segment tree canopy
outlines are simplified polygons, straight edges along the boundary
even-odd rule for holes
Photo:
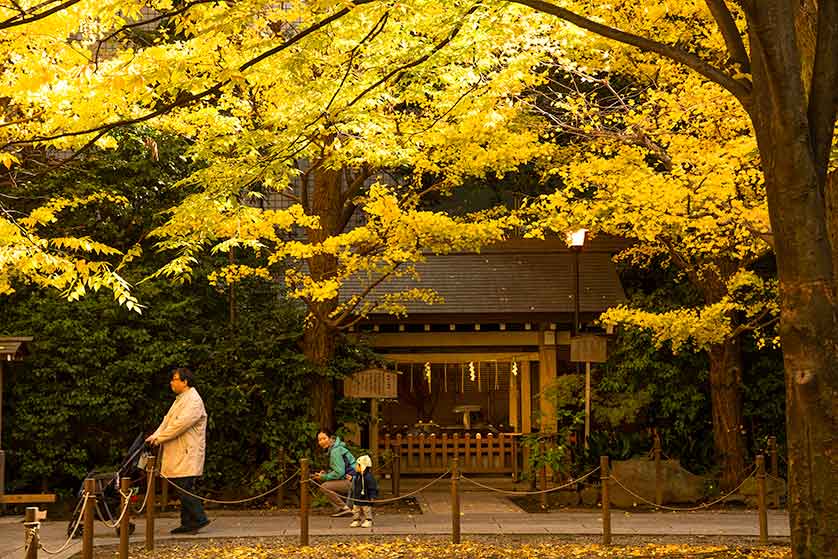
[[[342,311],[332,281],[353,274],[368,274],[370,284],[422,254],[422,248],[446,250],[457,238],[474,249],[499,237],[506,223],[493,213],[459,219],[418,212],[414,201],[424,190],[452,188],[463,176],[502,173],[543,153],[541,121],[525,110],[519,95],[544,79],[541,63],[549,57],[610,70],[634,67],[666,86],[685,79],[679,68],[688,68],[706,81],[685,80],[704,105],[721,92],[738,103],[729,123],[750,121],[750,130],[733,126],[715,137],[734,157],[695,134],[665,146],[670,156],[699,167],[674,166],[665,173],[640,165],[639,157],[660,157],[653,146],[613,148],[635,178],[668,190],[701,178],[708,192],[736,183],[759,188],[755,163],[749,154],[756,139],[779,275],[780,333],[786,365],[793,545],[797,557],[815,556],[835,547],[838,498],[830,490],[836,472],[834,395],[838,378],[835,311],[838,233],[834,148],[838,87],[838,3],[830,0],[763,0],[597,4],[585,0],[464,3],[375,1],[221,2],[49,1],[0,5],[0,44],[6,61],[0,86],[0,151],[11,182],[37,149],[48,151],[42,165],[61,164],[93,145],[112,147],[111,129],[140,121],[184,134],[193,142],[187,155],[212,162],[191,179],[203,192],[173,210],[170,222],[157,232],[162,248],[180,251],[163,273],[186,274],[198,248],[211,246],[220,252],[243,246],[274,261],[324,329],[309,340],[315,362],[330,354],[324,335],[338,326]],[[8,292],[15,280],[61,288],[71,298],[86,289],[111,288],[120,301],[136,306],[117,270],[123,255],[92,239],[52,237],[46,227],[59,212],[100,200],[121,203],[109,192],[49,202],[22,215],[2,200],[0,289]],[[299,205],[255,214],[247,198],[287,190],[296,182]],[[579,186],[603,179],[596,155],[579,157],[567,176]],[[713,120],[677,104],[679,116],[662,127],[664,139],[677,126]],[[360,207],[371,217],[366,225],[345,232],[348,217]],[[296,245],[276,232],[304,228],[308,242]],[[736,215],[753,224],[755,205]],[[729,201],[706,198],[700,202],[706,209]],[[394,169],[402,171],[389,181],[379,175]],[[683,189],[672,200],[684,204]],[[735,236],[747,228],[731,226]]]

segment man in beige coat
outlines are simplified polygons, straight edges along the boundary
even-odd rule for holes
[[[145,440],[154,445],[162,445],[162,461],[160,472],[162,476],[172,481],[178,489],[181,505],[181,524],[170,533],[193,533],[209,524],[201,500],[193,496],[196,479],[203,474],[205,456],[207,415],[202,399],[194,387],[194,376],[191,370],[184,368],[177,368],[172,371],[170,386],[177,396],[158,429]]]

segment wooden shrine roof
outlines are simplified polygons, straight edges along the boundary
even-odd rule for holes
[[[409,277],[392,278],[372,291],[370,300],[416,287],[433,289],[445,300],[442,304],[430,305],[420,302],[408,302],[407,307],[409,317],[435,315],[502,316],[549,315],[573,313],[575,309],[575,284],[574,261],[577,256],[566,248],[542,243],[540,251],[536,243],[524,243],[478,253],[427,256],[427,261],[415,265],[420,277],[419,282]],[[602,251],[584,250],[579,255],[580,313],[599,313],[608,308],[625,302],[626,298],[612,259],[610,246]],[[342,291],[342,298],[347,298],[361,289],[361,282],[348,282]]]

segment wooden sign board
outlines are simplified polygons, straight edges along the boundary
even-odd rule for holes
[[[398,394],[398,377],[396,372],[384,369],[370,369],[358,372],[344,379],[344,394],[347,397],[360,398],[397,398]]]
[[[596,335],[580,335],[571,338],[571,342],[570,361],[575,362],[602,363],[607,360],[607,340],[605,337]]]

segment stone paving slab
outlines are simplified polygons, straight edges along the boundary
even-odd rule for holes
[[[484,493],[480,494],[470,493],[461,497],[461,511],[468,513],[522,513],[521,509],[515,505],[507,498],[499,494],[488,494]],[[451,497],[450,492],[427,491],[416,496],[424,514],[448,514],[451,510]]]

